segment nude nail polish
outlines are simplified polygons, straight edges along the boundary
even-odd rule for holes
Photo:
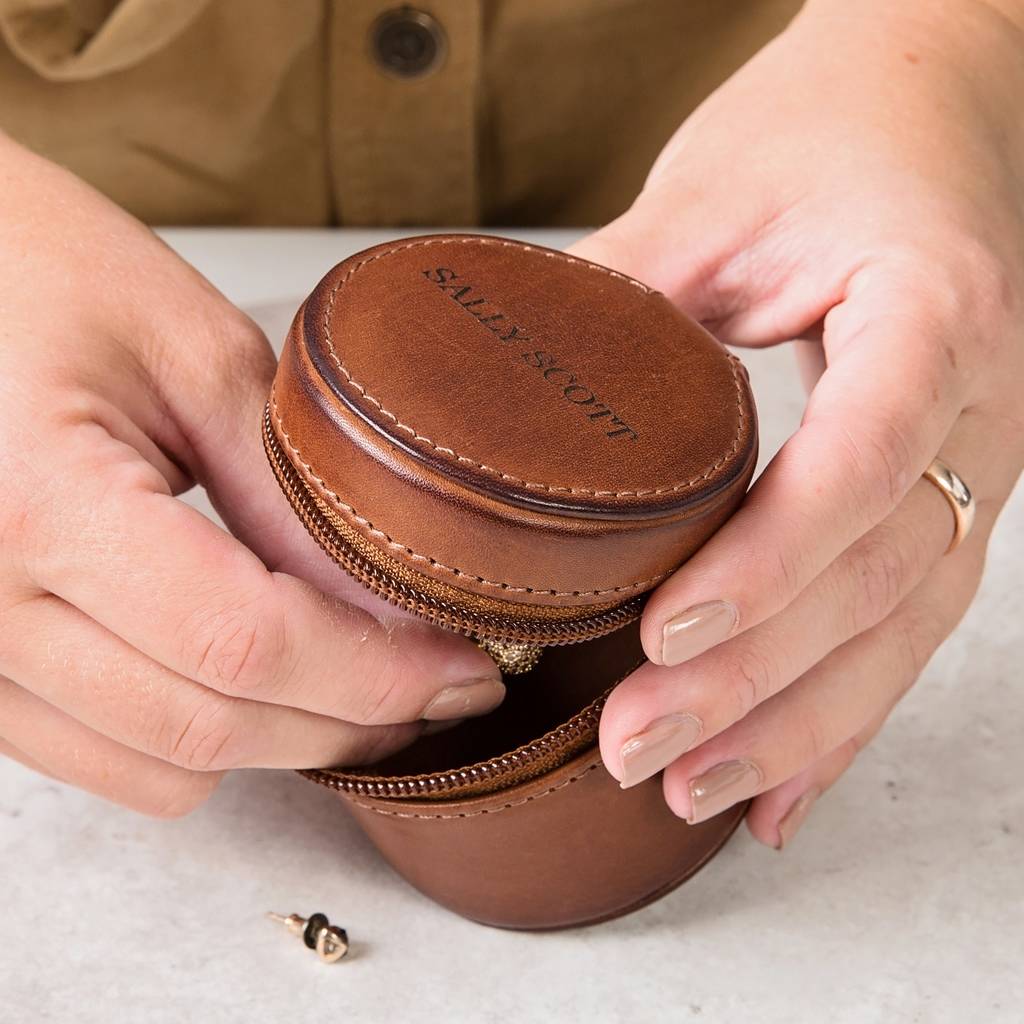
[[[690,781],[691,813],[687,820],[690,825],[702,822],[755,795],[764,780],[759,767],[749,760],[731,760],[714,766]]]
[[[663,626],[661,660],[664,665],[676,665],[691,659],[723,641],[733,633],[738,622],[738,611],[732,603],[725,601],[712,601],[690,607],[669,619]]]
[[[427,705],[420,717],[428,721],[470,717],[484,714],[496,708],[503,700],[506,692],[503,683],[490,679],[484,679],[446,687],[439,692]]]
[[[806,792],[796,800],[778,824],[779,841],[775,849],[781,850],[788,846],[806,819],[815,802],[822,792],[816,787]]]
[[[702,722],[695,716],[684,713],[673,713],[654,720],[641,732],[629,738],[620,749],[621,779],[620,785],[624,789],[636,785],[662,770],[697,743],[703,729]]]

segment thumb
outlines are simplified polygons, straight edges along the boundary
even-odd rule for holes
[[[567,248],[569,253],[602,265],[634,278],[664,294],[679,308],[698,321],[714,321],[725,315],[725,300],[717,281],[716,241],[721,229],[712,223],[696,195],[679,197],[665,188],[650,187],[644,189],[629,208],[617,218]]]

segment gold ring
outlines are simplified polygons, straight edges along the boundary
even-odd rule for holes
[[[975,503],[970,491],[963,479],[941,460],[936,457],[922,476],[940,490],[949,503],[954,515],[954,533],[946,554],[958,547],[971,530],[975,515]]]

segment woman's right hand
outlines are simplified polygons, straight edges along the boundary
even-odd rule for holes
[[[276,363],[269,345],[257,327],[143,226],[72,176],[0,137],[0,754],[142,812],[171,817],[187,812],[209,796],[224,769],[247,766],[302,767],[373,760],[417,737],[425,719],[459,718],[493,709],[505,693],[495,663],[467,640],[394,613],[332,566],[304,532],[272,479],[260,446],[259,421]],[[175,497],[196,482],[205,487],[234,537]]]

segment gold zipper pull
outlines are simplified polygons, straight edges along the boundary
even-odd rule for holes
[[[492,658],[504,674],[509,675],[523,674],[535,668],[539,661],[543,650],[541,645],[518,643],[477,637],[476,641],[478,646]]]

